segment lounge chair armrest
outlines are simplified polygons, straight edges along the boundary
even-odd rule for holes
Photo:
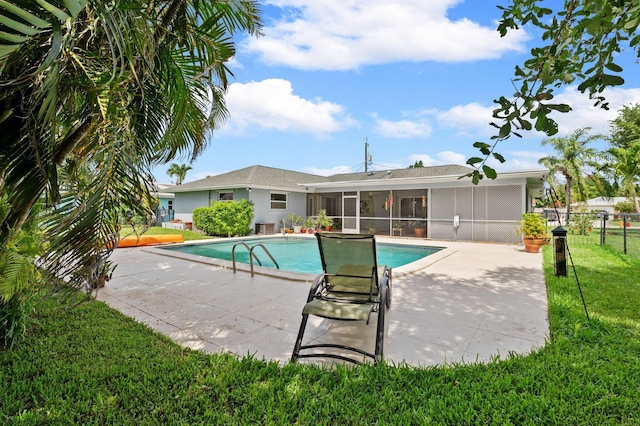
[[[310,289],[307,301],[307,303],[312,301],[317,293],[318,290],[321,285],[325,285],[325,275],[326,274],[323,273],[319,274],[315,277]]]

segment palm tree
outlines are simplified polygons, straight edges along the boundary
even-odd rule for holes
[[[228,116],[223,98],[230,72],[225,63],[235,55],[234,35],[238,32],[260,33],[261,24],[256,0],[232,0],[226,1],[168,0],[153,2],[114,2],[110,0],[50,0],[43,2],[17,0],[0,5],[0,87],[0,196],[5,196],[10,209],[0,223],[0,248],[10,241],[40,198],[46,199],[49,215],[43,224],[48,234],[50,251],[41,258],[41,266],[60,277],[71,277],[70,287],[86,286],[86,278],[102,271],[116,232],[119,212],[124,208],[142,215],[147,214],[152,167],[168,162],[178,154],[196,158],[206,145],[208,131],[215,129]]]
[[[623,194],[633,199],[634,206],[636,213],[640,213],[640,207],[636,187],[640,179],[640,141],[626,148],[621,148],[617,147],[607,150],[607,154],[610,160],[608,168],[613,176],[614,180],[619,181],[620,188]]]
[[[587,189],[585,177],[585,168],[590,165],[597,155],[597,151],[593,148],[586,146],[594,140],[602,139],[603,135],[588,135],[590,128],[582,128],[575,130],[569,137],[562,137],[548,138],[541,141],[542,146],[550,145],[554,150],[556,154],[541,158],[538,162],[550,170],[550,176],[556,173],[562,174],[565,180],[566,196],[566,206],[567,214],[570,214],[570,207],[572,200],[572,188],[577,188],[579,201],[583,201],[586,199]]]
[[[184,164],[180,165],[176,163],[172,163],[169,169],[168,168],[167,174],[171,177],[176,176],[176,185],[181,185],[185,178],[188,171],[192,169],[192,167],[188,165]]]

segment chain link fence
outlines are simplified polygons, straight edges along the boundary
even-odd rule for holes
[[[558,212],[554,210],[545,210],[543,214],[547,220],[547,225],[551,230],[560,225],[567,230],[567,241],[568,245],[584,244],[607,245],[620,252],[640,259],[640,214],[613,214],[605,212],[577,213],[570,213],[568,217],[566,212]]]

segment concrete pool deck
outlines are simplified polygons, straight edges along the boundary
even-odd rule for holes
[[[421,366],[440,365],[453,362],[484,362],[496,357],[506,358],[510,352],[524,354],[543,346],[549,334],[548,313],[541,254],[525,253],[523,246],[422,240],[402,238],[376,237],[377,241],[445,247],[442,251],[409,268],[394,268],[392,307],[387,311],[384,356],[386,361]],[[112,279],[98,294],[98,299],[190,348],[212,353],[230,352],[239,355],[252,354],[260,358],[288,363],[295,342],[310,283],[241,272],[235,273],[223,264],[201,259],[167,256],[165,250],[141,247],[117,249],[111,257],[118,265]],[[310,317],[304,342],[342,343],[373,350],[375,338],[375,319],[368,325],[358,322],[343,322]]]

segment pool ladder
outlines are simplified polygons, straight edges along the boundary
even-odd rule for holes
[[[277,262],[266,248],[262,243],[257,243],[250,247],[246,243],[242,242],[239,242],[233,245],[232,252],[233,272],[236,273],[236,267],[235,250],[238,245],[244,246],[249,252],[250,266],[251,274],[252,278],[254,275],[253,258],[257,261],[260,266],[262,266],[261,262],[254,252],[254,248],[258,247],[262,248],[267,255],[275,265],[277,269],[280,269]]]

